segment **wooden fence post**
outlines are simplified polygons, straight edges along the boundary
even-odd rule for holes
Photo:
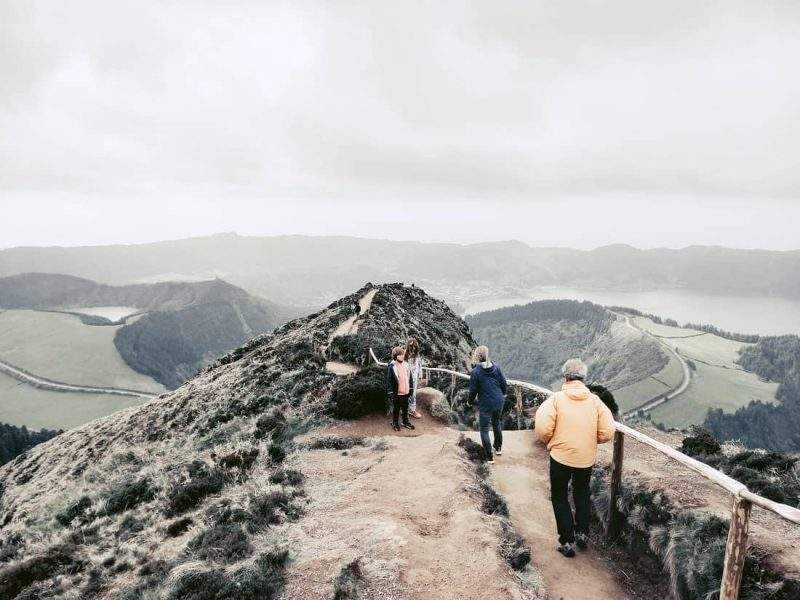
[[[735,495],[732,506],[732,515],[727,542],[723,575],[719,598],[723,600],[738,600],[745,561],[746,556],[750,517],[752,506],[751,502]]]
[[[516,385],[515,390],[516,399],[517,421],[517,426],[518,430],[523,429],[523,423],[524,423],[522,411],[523,407],[522,394],[522,389]]]
[[[606,536],[609,540],[614,538],[619,534],[622,519],[617,505],[620,492],[622,476],[622,470],[624,455],[624,434],[618,430],[614,435],[611,479],[609,491],[609,505],[606,526]]]
[[[451,409],[453,405],[455,390],[456,382],[456,378],[455,373],[451,374],[451,380],[450,397],[449,402]]]

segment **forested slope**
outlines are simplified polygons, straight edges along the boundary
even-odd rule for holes
[[[747,447],[764,448],[775,451],[800,451],[800,337],[793,335],[772,337],[763,337],[754,345],[743,349],[739,362],[744,368],[757,374],[764,379],[781,382],[775,397],[781,403],[773,405],[755,401],[731,414],[725,414],[718,410],[709,412],[705,425],[718,438],[728,440],[741,440]]]
[[[469,317],[468,321],[476,338],[489,346],[493,357],[511,377],[552,385],[560,379],[560,367],[567,358],[578,355],[590,366],[589,379],[613,390],[643,379],[660,370],[668,360],[656,343],[629,327],[606,308],[592,303],[569,300],[546,300],[482,313]]]
[[[0,423],[0,465],[5,464],[27,450],[38,444],[46,441],[62,432],[44,429],[40,431],[30,431],[25,426],[19,427],[3,423]]]

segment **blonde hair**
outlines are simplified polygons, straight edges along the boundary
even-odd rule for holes
[[[397,356],[402,355],[400,354],[405,354],[405,347],[403,346],[397,346],[393,348],[392,353],[392,358],[393,360],[397,358]]]
[[[480,363],[484,362],[488,362],[489,358],[489,350],[487,346],[481,345],[474,349],[473,353],[473,357],[474,361]]]
[[[406,357],[414,357],[418,355],[420,351],[420,346],[418,340],[414,337],[409,337],[406,342],[405,349]]]

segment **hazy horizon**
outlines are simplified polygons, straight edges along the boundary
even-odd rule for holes
[[[623,242],[615,242],[589,247],[580,247],[564,245],[544,245],[529,241],[511,238],[488,240],[423,240],[407,238],[392,238],[372,237],[360,235],[330,234],[313,235],[296,233],[292,233],[269,235],[250,235],[232,231],[220,231],[214,233],[194,235],[180,238],[157,239],[129,242],[61,245],[57,244],[37,245],[0,246],[0,251],[18,248],[73,248],[115,246],[119,245],[130,246],[176,242],[187,240],[229,236],[260,238],[298,237],[321,238],[339,238],[406,243],[471,245],[518,242],[533,248],[543,249],[558,248],[556,249],[591,251],[610,246],[627,246],[637,250],[681,250],[693,247],[715,247],[734,250],[740,250],[792,252],[800,251],[800,247],[773,250],[768,248],[727,246],[716,244],[690,244],[683,246],[659,246],[645,247],[637,246]]]

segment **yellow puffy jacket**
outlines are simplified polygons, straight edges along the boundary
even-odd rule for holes
[[[562,386],[562,390],[554,394],[539,407],[535,416],[535,432],[538,439],[546,444],[552,458],[563,465],[578,468],[586,468],[594,465],[597,453],[597,445],[611,440],[615,432],[615,426],[612,414],[605,404],[580,381],[568,381]]]

